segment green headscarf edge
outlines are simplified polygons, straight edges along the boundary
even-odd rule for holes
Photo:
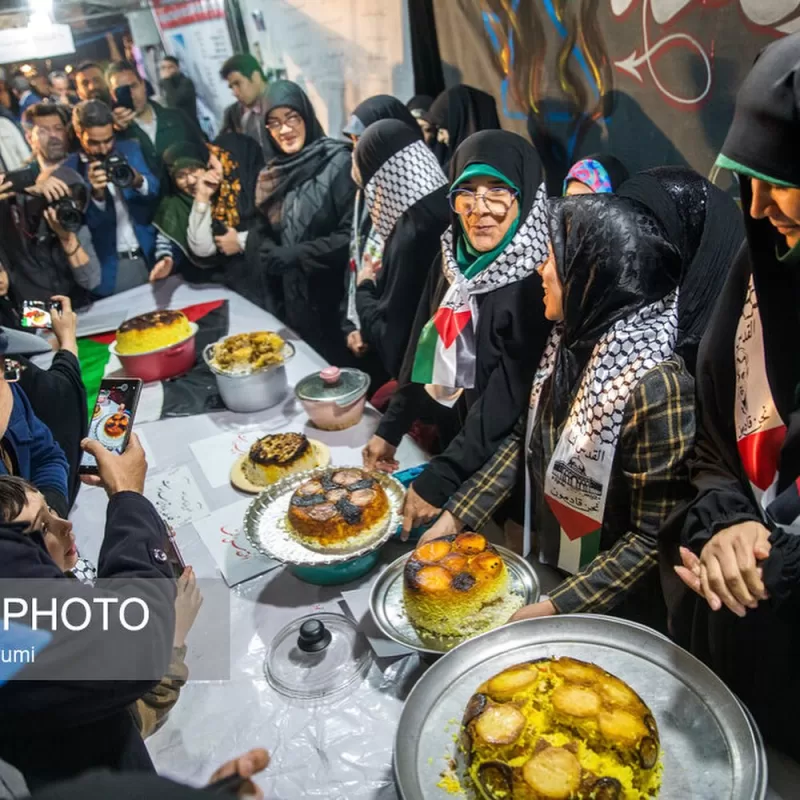
[[[513,238],[519,226],[520,214],[518,209],[517,217],[511,225],[500,243],[492,250],[485,253],[474,249],[469,242],[460,216],[461,235],[457,236],[455,258],[460,269],[465,278],[470,279],[479,273],[495,260]],[[474,163],[467,166],[451,186],[451,191],[465,181],[474,177],[491,177],[501,181],[521,195],[521,190],[502,173],[490,165],[483,163]]]

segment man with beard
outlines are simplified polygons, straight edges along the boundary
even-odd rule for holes
[[[45,172],[59,166],[65,159],[68,153],[68,147],[70,116],[69,109],[58,105],[42,103],[30,107],[23,115],[22,122],[26,138],[31,148],[33,157],[38,164],[41,171]]]
[[[48,301],[55,294],[69,296],[75,308],[86,305],[90,300],[89,292],[99,285],[101,276],[100,263],[95,251],[90,233],[85,223],[76,226],[65,223],[64,202],[69,197],[71,210],[82,216],[88,203],[88,188],[76,172],[61,165],[68,153],[68,111],[59,106],[42,103],[28,108],[23,117],[23,125],[39,174],[35,184],[21,192],[14,193],[4,177],[0,186],[0,222],[4,235],[0,250],[0,258],[9,271],[12,286],[20,299]]]
[[[75,73],[75,80],[77,92],[81,101],[90,100],[101,100],[110,106],[111,99],[103,71],[100,66],[93,62],[83,62],[77,69]]]

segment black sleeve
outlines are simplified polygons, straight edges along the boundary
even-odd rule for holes
[[[121,633],[118,613],[108,613],[109,628],[105,632],[97,622],[103,615],[92,615],[92,624],[76,635],[59,626],[51,643],[21,675],[49,678],[17,686],[35,686],[35,691],[5,692],[0,717],[25,727],[59,729],[87,723],[124,709],[156,684],[167,670],[171,658],[175,621],[174,610],[175,584],[166,560],[162,560],[166,530],[163,522],[150,502],[138,493],[124,492],[113,496],[108,504],[105,534],[99,560],[98,579],[116,579],[111,583],[99,583],[95,589],[65,578],[56,582],[64,597],[82,597],[95,609],[99,596],[139,597],[149,608],[149,622],[140,637],[132,642],[130,633]],[[35,552],[30,561],[27,577],[53,578],[58,572],[52,560],[41,558],[35,563]],[[102,664],[102,675],[120,675],[126,679],[80,679],[93,663]],[[52,675],[64,675],[63,679],[53,680]]]
[[[330,232],[307,241],[291,244],[282,245],[275,254],[276,258],[267,261],[267,270],[274,276],[290,270],[299,268],[308,273],[334,268],[338,270],[347,261],[352,225],[356,187],[350,175],[350,157],[334,177],[328,189],[327,215],[326,220]]]
[[[398,387],[392,396],[390,403],[383,415],[377,429],[376,434],[394,446],[398,446],[402,438],[410,429],[416,419],[434,420],[437,412],[436,403],[428,394],[422,384],[409,383]]]
[[[551,328],[542,314],[540,281],[536,275],[517,283],[497,315],[493,337],[499,352],[499,356],[478,399],[473,403],[461,431],[442,454],[434,458],[412,485],[423,499],[437,507],[442,507],[459,486],[486,463],[510,433],[528,405],[533,376]]]
[[[382,268],[376,283],[368,281],[357,288],[356,301],[361,327],[366,339],[377,351],[387,372],[395,378],[399,375],[415,322],[417,309],[424,294],[428,276],[434,269],[431,265],[439,246],[439,227],[430,227],[420,234],[412,219],[403,217],[397,224],[384,251]]]
[[[698,553],[709,539],[719,531],[744,521],[762,522],[762,518],[742,470],[736,445],[733,424],[733,406],[725,416],[719,413],[721,396],[734,396],[726,392],[719,392],[713,377],[713,366],[710,360],[704,357],[702,349],[698,367],[696,399],[697,405],[697,427],[694,457],[689,461],[690,477],[696,491],[696,496],[687,509],[683,525],[682,539],[685,544]]]

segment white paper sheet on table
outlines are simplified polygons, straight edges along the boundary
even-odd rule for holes
[[[166,523],[174,529],[207,516],[210,511],[197,483],[188,466],[183,465],[152,475],[146,479],[144,494],[154,505]]]
[[[369,608],[369,599],[372,586],[350,591],[342,591],[341,595],[356,623],[358,628],[367,638],[377,658],[390,658],[408,655],[414,651],[395,642],[382,634],[375,623]]]
[[[143,430],[137,428],[135,431],[144,450],[147,462],[148,470],[153,470],[157,465],[157,460],[152,445]]]
[[[242,524],[245,513],[251,501],[247,499],[243,499],[216,511],[203,519],[194,523],[195,530],[211,554],[225,581],[231,587],[280,566],[279,562],[261,555],[252,549],[242,531]]]
[[[251,445],[262,435],[259,430],[242,432],[228,432],[220,434],[191,443],[190,448],[204,475],[212,488],[217,488],[228,484],[230,480],[230,471],[237,458],[248,453]]]

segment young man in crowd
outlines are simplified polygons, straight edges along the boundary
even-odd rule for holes
[[[50,73],[50,83],[52,90],[50,97],[51,102],[72,107],[79,102],[79,98],[72,90],[70,79],[66,72],[60,71],[55,71]]]
[[[135,641],[120,628],[118,615],[110,612],[108,630],[95,625],[78,634],[58,626],[48,647],[12,681],[0,688],[0,758],[21,771],[32,793],[50,783],[75,777],[90,769],[153,771],[153,766],[129,707],[158,683],[168,669],[175,635],[175,584],[166,552],[167,530],[153,505],[143,495],[147,467],[144,451],[134,433],[124,454],[114,455],[96,441],[86,441],[84,447],[97,459],[99,479],[109,497],[104,538],[98,561],[98,579],[124,579],[128,585],[135,579],[132,595],[140,598],[148,606],[149,620],[142,641]],[[64,601],[75,596],[89,603],[101,591],[65,577],[62,566],[74,547],[69,522],[55,523],[44,502],[37,505],[35,517],[16,514],[17,523],[0,523],[0,578],[17,581],[18,592],[24,589],[23,581],[38,579],[47,581],[48,595]],[[108,679],[80,679],[81,674],[97,675],[100,668]],[[122,591],[121,581],[101,593]],[[61,555],[61,564],[52,555]]]
[[[77,172],[62,165],[68,154],[69,136],[69,119],[67,110],[58,105],[41,103],[28,107],[23,116],[23,126],[39,174],[34,185],[21,192],[14,192],[5,180],[0,188],[0,223],[4,232],[0,253],[16,295],[22,300],[48,300],[55,294],[68,296],[76,308],[88,305],[91,293],[100,283],[100,263],[94,248],[91,234],[84,221],[77,230],[68,229],[57,206],[67,198],[71,198],[73,208],[82,215],[85,211],[88,200],[87,188]]]
[[[257,60],[251,54],[241,54],[230,57],[223,65],[220,76],[227,82],[238,102],[226,108],[221,133],[229,132],[242,133],[249,135],[261,144],[266,159],[273,154],[265,124],[266,101],[265,96],[268,86],[267,80]]]
[[[98,296],[108,296],[147,282],[155,245],[155,229],[152,222],[158,203],[160,183],[148,166],[138,142],[131,140],[115,141],[114,118],[110,108],[98,100],[81,102],[73,111],[73,126],[82,150],[68,157],[66,164],[79,172],[91,186],[91,200],[87,212],[87,222],[102,269],[101,283],[94,291]],[[108,163],[108,156],[113,156],[114,165]]]
[[[42,102],[48,102],[52,92],[52,87],[49,78],[47,74],[35,71],[30,73],[28,77],[33,90],[40,97]]]
[[[93,100],[100,100],[108,104],[110,103],[110,96],[103,71],[98,64],[88,61],[79,65],[75,73],[75,80],[78,97],[80,101]]]
[[[148,99],[146,86],[134,65],[126,61],[117,61],[110,66],[106,74],[108,85],[112,92],[114,125],[120,140],[134,140],[138,142],[151,170],[162,182],[165,176],[162,155],[172,144],[189,142],[203,145],[204,141],[198,126],[180,110],[165,107]],[[133,106],[132,110],[119,104],[120,91],[127,87]]]
[[[13,93],[18,100],[20,115],[31,105],[42,102],[42,98],[34,92],[30,82],[24,75],[20,74],[13,77],[11,81],[11,88]]]
[[[165,104],[168,108],[181,110],[190,120],[197,121],[197,101],[195,85],[192,80],[181,72],[178,59],[172,56],[165,56],[160,63],[159,67],[160,77],[160,91]]]

